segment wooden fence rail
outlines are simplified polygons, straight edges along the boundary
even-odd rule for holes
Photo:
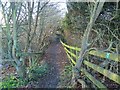
[[[99,56],[97,57],[105,58],[115,61],[120,62],[120,55],[113,53],[109,53],[101,51],[97,51],[93,50],[89,52],[90,55]],[[60,41],[64,47],[78,51],[82,50],[81,49],[81,48],[70,46],[66,44],[61,41]],[[68,51],[68,50],[67,49],[67,51]],[[71,51],[71,53],[72,53],[72,52]]]
[[[98,65],[92,63],[86,60],[84,60],[83,64],[91,69],[92,69],[97,72],[105,76],[111,80],[115,82],[120,85],[120,76],[116,73],[114,73],[108,70],[103,68],[104,67],[101,67]],[[93,50],[94,51],[87,52],[91,55],[92,55],[102,58],[106,58],[113,61],[118,63],[119,61],[120,63],[120,54],[110,53],[105,52],[101,51],[97,51]],[[76,61],[72,58],[77,58],[78,60],[79,56],[75,54],[72,52],[71,53],[71,49],[76,51],[80,52],[81,48],[70,46],[64,43],[60,40],[60,41],[64,48],[70,61],[73,67],[76,63]],[[83,72],[87,78],[95,85],[99,88],[107,88],[103,83],[99,81],[93,76],[84,68],[81,67],[82,74]]]

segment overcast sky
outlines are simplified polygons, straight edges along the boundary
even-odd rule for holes
[[[63,12],[63,13],[67,12],[66,1],[67,0],[51,0],[49,1],[58,3],[59,1],[59,5],[60,9],[64,9]]]

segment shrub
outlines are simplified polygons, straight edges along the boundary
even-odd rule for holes
[[[39,66],[40,65],[35,66],[32,68],[30,68],[28,74],[29,72],[29,77],[28,75],[30,81],[31,80],[36,80],[40,77],[44,75],[46,72],[47,74],[48,69],[48,65],[46,64],[47,63],[43,64]]]

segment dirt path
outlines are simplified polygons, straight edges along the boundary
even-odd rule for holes
[[[64,67],[68,62],[66,54],[61,44],[59,43],[54,42],[54,43],[51,44],[45,54],[44,59],[47,64],[48,62],[49,68],[49,73],[48,73],[44,76],[42,76],[44,77],[40,79],[39,87],[44,88],[57,88],[60,78],[60,73],[64,68]]]

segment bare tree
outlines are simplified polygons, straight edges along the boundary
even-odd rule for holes
[[[50,29],[49,25],[53,26],[54,24],[53,20],[55,16],[59,18],[56,18],[56,22],[60,20],[59,15],[55,7],[53,8],[52,4],[48,1],[41,2],[43,1],[40,2],[34,3],[36,2],[28,2],[24,3],[20,2],[10,2],[2,3],[1,1],[3,17],[5,21],[5,26],[2,26],[3,31],[3,35],[4,39],[3,38],[3,43],[7,44],[7,48],[5,44],[3,50],[6,52],[5,49],[7,49],[7,58],[11,60],[17,71],[18,75],[22,78],[27,78],[26,67],[27,67],[26,63],[29,62],[28,67],[29,66],[30,68],[33,60],[37,57],[33,58],[33,57],[37,55],[39,56],[44,50],[44,47],[49,44],[49,39],[48,39],[51,34],[50,32],[49,34]],[[54,13],[54,16],[50,16],[51,13]],[[55,27],[55,26],[51,28],[52,29],[56,28]],[[51,32],[54,32],[54,30],[51,30]],[[29,58],[29,61],[28,60]]]

